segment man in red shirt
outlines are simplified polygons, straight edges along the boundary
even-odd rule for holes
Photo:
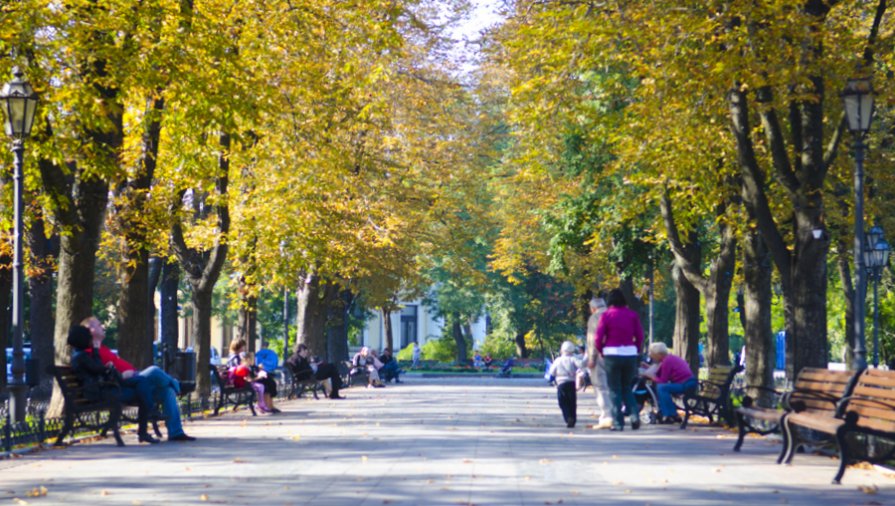
[[[105,329],[96,317],[92,316],[82,321],[82,325],[90,331],[93,338],[93,346],[103,364],[111,365],[121,373],[125,385],[134,387],[141,396],[147,396],[154,401],[150,405],[154,407],[157,402],[161,402],[164,410],[169,441],[195,441],[193,437],[186,435],[183,430],[177,396],[180,389],[179,383],[157,366],[151,366],[138,372],[133,365],[118,356],[101,343],[105,336]]]

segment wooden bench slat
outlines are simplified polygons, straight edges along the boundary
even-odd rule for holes
[[[855,390],[854,395],[872,398],[877,398],[884,401],[887,401],[891,404],[895,405],[895,386],[888,388],[881,388],[875,385],[868,385],[865,383],[860,383]]]

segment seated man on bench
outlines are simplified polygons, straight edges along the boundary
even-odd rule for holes
[[[403,371],[399,366],[397,360],[393,355],[389,347],[383,350],[382,356],[379,358],[383,365],[380,371],[382,380],[386,382],[390,382],[393,380],[397,383],[401,383],[399,376]]]
[[[82,321],[82,325],[90,331],[93,339],[93,348],[91,352],[99,357],[102,364],[113,366],[122,375],[122,385],[126,387],[131,386],[139,392],[148,392],[147,397],[162,403],[165,416],[169,441],[195,441],[193,437],[186,435],[182,427],[180,412],[177,399],[180,387],[179,382],[170,376],[157,366],[151,366],[138,372],[132,364],[114,354],[110,349],[102,344],[105,334],[105,329],[96,317],[92,316]]]
[[[301,381],[313,378],[324,383],[324,390],[327,390],[326,383],[330,384],[328,395],[330,399],[341,399],[345,397],[339,395],[339,391],[342,387],[341,377],[337,367],[332,364],[313,361],[310,358],[310,349],[303,343],[298,345],[294,354],[285,362],[290,368],[296,381]]]

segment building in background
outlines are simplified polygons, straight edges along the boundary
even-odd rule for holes
[[[405,348],[415,342],[422,345],[430,340],[440,338],[444,331],[444,320],[435,316],[434,312],[423,303],[421,299],[410,301],[404,301],[398,302],[402,309],[391,314],[393,344],[397,351]],[[375,312],[373,318],[369,319],[361,335],[361,345],[380,350],[386,347],[385,329],[381,312]],[[482,316],[471,327],[474,342],[473,347],[480,347],[484,342],[486,331],[486,319]]]

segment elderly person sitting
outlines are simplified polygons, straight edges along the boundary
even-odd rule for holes
[[[380,388],[385,386],[380,379],[378,370],[382,368],[382,364],[371,349],[365,346],[353,357],[352,364],[353,374],[360,371],[366,371],[368,378],[368,387],[375,387]]]
[[[666,345],[660,341],[649,346],[649,355],[654,364],[659,364],[654,374],[650,368],[642,374],[655,382],[657,386],[656,390],[661,417],[658,423],[675,423],[681,421],[672,397],[697,388],[698,382],[686,361],[680,357],[670,354]]]

